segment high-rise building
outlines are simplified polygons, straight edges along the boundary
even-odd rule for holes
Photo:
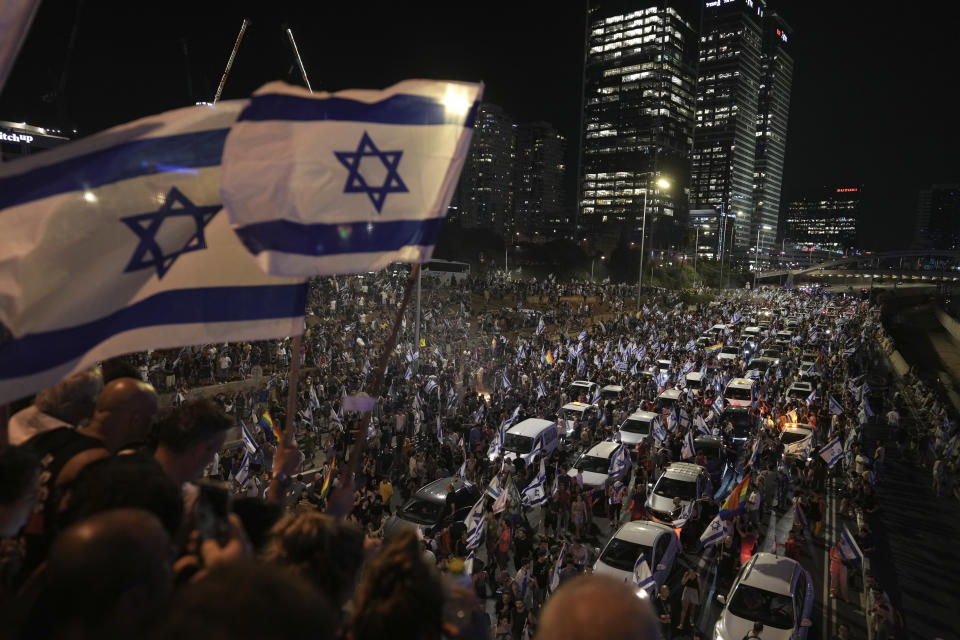
[[[570,229],[573,218],[571,208],[565,207],[564,188],[566,138],[545,121],[518,125],[517,130],[516,157],[513,205],[513,228],[550,234],[560,233]]]
[[[513,208],[513,183],[516,154],[516,125],[500,106],[489,103],[481,103],[478,109],[471,146],[449,209],[448,218],[457,220],[466,228],[483,227],[502,234],[511,224]]]
[[[787,204],[785,239],[800,250],[820,250],[841,254],[857,247],[857,226],[862,207],[862,186],[845,186],[829,188],[825,187],[821,190]]]
[[[6,161],[55,147],[68,142],[72,136],[63,131],[34,126],[29,124],[0,121],[0,161]]]
[[[776,245],[781,201],[781,191],[785,154],[789,108],[793,73],[793,60],[788,51],[792,28],[776,13],[765,14],[763,21],[763,44],[756,133],[756,154],[754,174],[754,213],[751,234],[753,243],[759,237],[762,244],[760,252],[769,252]]]
[[[736,216],[732,230],[732,247],[724,248],[745,252],[750,247],[754,214],[754,175],[756,163],[756,137],[763,52],[762,22],[765,9],[763,0],[707,0],[704,5],[700,40],[698,80],[696,102],[696,125],[692,158],[691,207],[699,209],[715,208]]]
[[[953,250],[960,247],[960,184],[937,184],[921,190],[919,194],[918,203],[915,244],[918,248],[927,249]]]
[[[689,178],[689,156],[692,145],[695,91],[696,41],[695,23],[699,10],[693,2],[645,0],[593,0],[589,9],[582,117],[578,228],[595,235],[610,237],[626,233],[631,237],[638,237],[646,210],[649,247],[673,244],[681,227],[675,221],[686,215]]]

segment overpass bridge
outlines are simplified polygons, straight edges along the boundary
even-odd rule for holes
[[[921,283],[935,285],[960,284],[960,251],[932,250],[903,250],[890,252],[863,254],[835,259],[796,269],[774,269],[757,273],[757,284],[781,282],[794,284],[813,281],[837,284],[844,283],[853,286],[877,283]]]

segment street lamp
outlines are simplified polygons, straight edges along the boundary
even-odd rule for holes
[[[637,310],[640,311],[640,297],[642,290],[642,281],[644,256],[645,236],[646,215],[647,195],[649,188],[645,187],[644,193],[642,215],[642,224],[640,254],[640,265],[638,281]],[[669,189],[671,185],[669,181],[661,177],[657,180],[656,185],[660,188],[665,189]]]
[[[756,250],[755,255],[754,276],[753,285],[753,289],[755,292],[757,281],[757,276],[759,269],[759,252],[761,239],[761,235],[763,230],[769,230],[773,229],[768,225],[762,225],[758,227],[758,233]]]

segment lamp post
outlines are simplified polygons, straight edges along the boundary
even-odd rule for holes
[[[640,311],[640,297],[642,290],[642,282],[644,255],[645,239],[646,211],[648,186],[644,191],[642,215],[641,246],[640,244],[640,266],[638,280],[637,311]],[[669,181],[663,178],[657,180],[656,185],[663,189],[669,189],[671,185]]]
[[[755,255],[754,277],[753,282],[753,290],[756,291],[757,281],[757,276],[759,269],[759,253],[762,231],[767,230],[767,231],[773,229],[768,225],[762,225],[758,227],[758,233],[756,250]]]

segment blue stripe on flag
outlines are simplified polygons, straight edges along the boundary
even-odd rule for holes
[[[374,222],[359,222],[335,224],[301,224],[286,220],[277,220],[249,225],[235,230],[246,247],[255,255],[265,251],[277,251],[290,254],[309,255],[329,255],[392,251],[408,246],[431,246],[435,244],[443,219],[438,217],[418,220],[405,220]]]
[[[0,381],[39,373],[72,361],[112,336],[135,329],[180,324],[250,321],[302,316],[304,312],[307,284],[297,284],[258,286],[218,287],[173,290],[159,293],[92,322],[59,330],[32,334],[8,342],[0,346]]]
[[[217,166],[221,161],[223,146],[229,129],[215,129],[163,137],[135,140],[90,153],[73,157],[23,173],[0,178],[0,210],[59,194],[98,187],[123,180],[164,172],[189,172],[197,168]]]
[[[254,96],[240,115],[237,121],[347,121],[402,125],[434,125],[453,124],[461,115],[456,115],[451,119],[443,102],[431,97],[406,94],[397,94],[378,102],[370,103],[339,97],[331,97],[322,99],[280,94],[265,94]],[[473,127],[479,102],[474,102],[464,124],[468,129]]]

